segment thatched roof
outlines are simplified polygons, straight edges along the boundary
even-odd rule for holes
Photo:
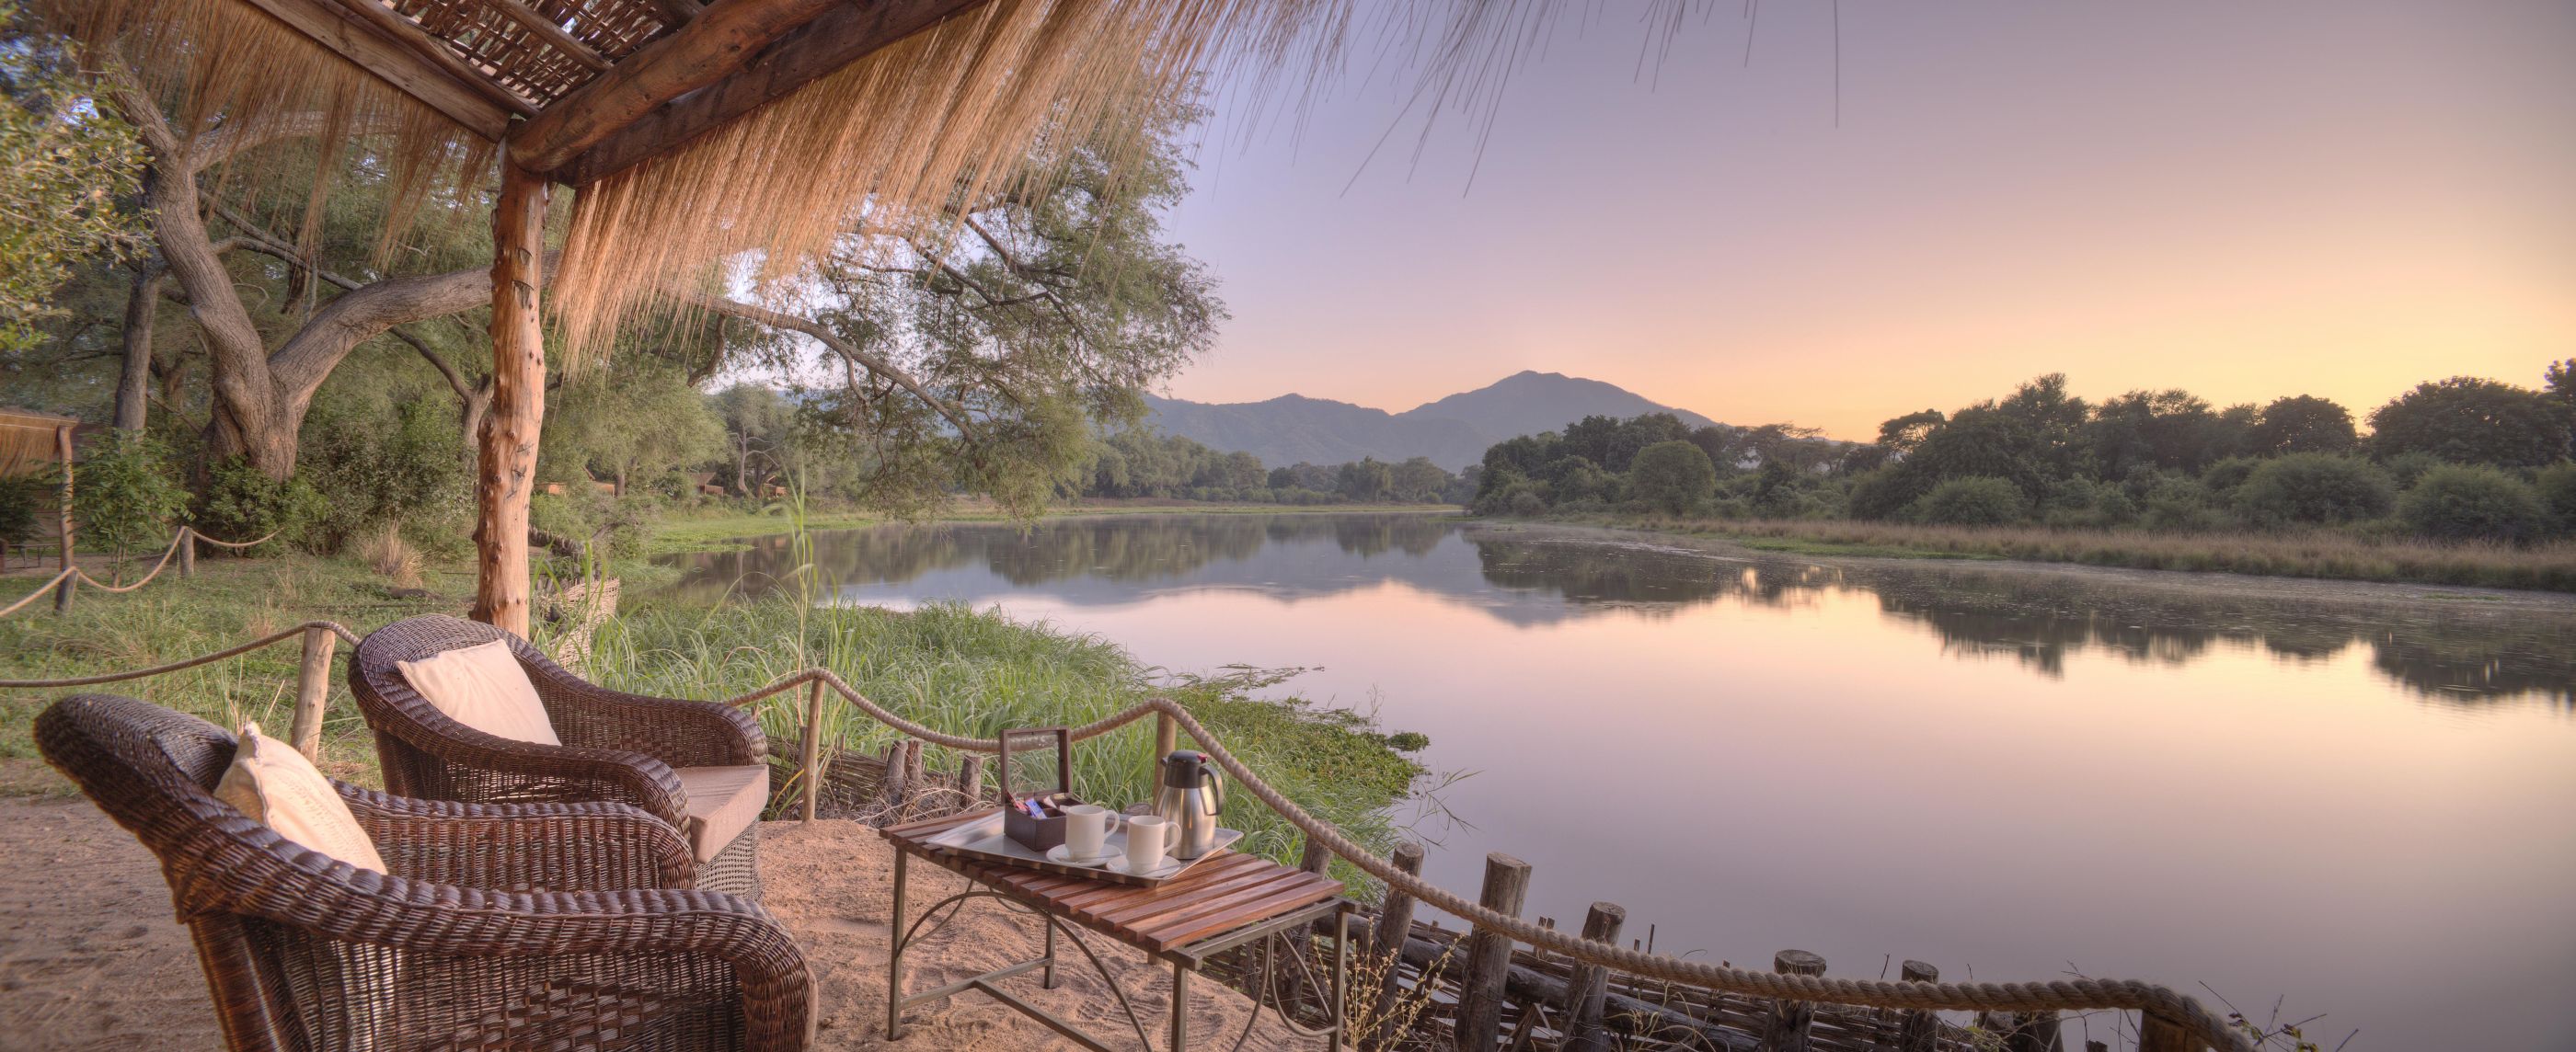
[[[878,222],[935,217],[954,200],[995,190],[1043,133],[1093,127],[1109,112],[1213,70],[1251,74],[1271,84],[1303,84],[1334,63],[1359,14],[1354,0],[696,0],[32,0],[34,10],[165,100],[187,135],[269,121],[321,121],[325,147],[361,133],[391,136],[396,229],[422,200],[448,189],[485,184],[496,148],[513,163],[579,189],[564,266],[549,279],[554,316],[574,347],[595,346],[636,311],[669,305],[662,290],[702,281],[714,262],[760,251],[775,269],[809,257],[863,214]],[[1548,3],[1491,4],[1465,0],[1392,1],[1372,7],[1373,18],[1432,51],[1450,86],[1489,75],[1471,39],[1507,40]]]

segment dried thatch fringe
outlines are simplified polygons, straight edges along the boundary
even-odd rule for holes
[[[491,179],[498,147],[250,5],[227,0],[33,0],[27,8],[46,26],[80,43],[89,65],[135,79],[163,104],[184,143],[221,129],[256,129],[272,123],[294,128],[296,139],[319,137],[321,172],[360,135],[388,134],[392,140],[384,152],[390,209],[377,250],[382,259],[411,229],[424,204],[440,195],[481,194]],[[260,182],[262,160],[281,160],[276,151],[254,151],[231,161],[222,177]],[[332,181],[318,178],[301,220],[309,252]]]

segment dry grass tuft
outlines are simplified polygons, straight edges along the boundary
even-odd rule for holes
[[[355,551],[356,556],[397,588],[416,588],[421,586],[425,561],[422,553],[402,537],[398,525],[389,523],[379,531],[361,540]]]

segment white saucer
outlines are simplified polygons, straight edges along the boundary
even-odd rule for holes
[[[1122,874],[1143,878],[1153,878],[1178,872],[1185,864],[1182,860],[1167,857],[1162,864],[1150,870],[1138,870],[1128,865],[1123,854],[1115,866],[1109,867]]]
[[[1112,851],[1103,855],[1086,859],[1076,859],[1070,855],[1069,845],[1059,845],[1046,851],[1045,857],[1052,862],[1085,868],[1106,869],[1111,867],[1113,863],[1123,863],[1125,857],[1123,852]]]

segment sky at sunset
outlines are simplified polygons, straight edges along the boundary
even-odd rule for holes
[[[1405,81],[1352,76],[1301,123],[1273,120],[1245,132],[1246,100],[1220,95],[1192,194],[1173,218],[1174,234],[1215,270],[1233,315],[1214,353],[1172,382],[1169,395],[1245,402],[1293,392],[1397,410],[1531,368],[1598,378],[1729,423],[1793,420],[1844,438],[1870,438],[1881,419],[1926,407],[1952,409],[2042,372],[2065,371],[2081,395],[2180,385],[2221,405],[2303,392],[2331,397],[2362,413],[2419,380],[2469,373],[2533,386],[2547,360],[2576,356],[2576,4],[2566,0],[2235,0],[1956,2],[1844,0],[1839,9],[1839,125],[1833,4],[1762,3],[1747,62],[1747,22],[1732,3],[1681,30],[1661,62],[1639,60],[1645,35],[1625,3],[1580,4],[1508,86],[1480,159],[1474,119],[1443,117],[1417,162]]]

